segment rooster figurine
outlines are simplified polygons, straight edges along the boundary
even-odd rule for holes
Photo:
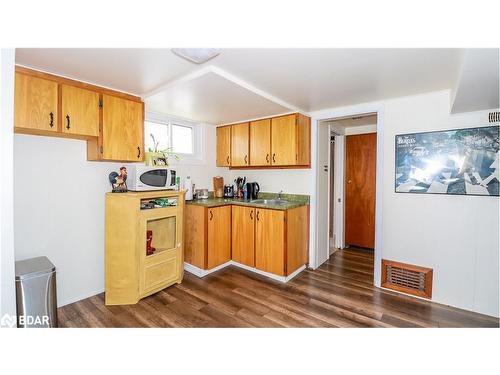
[[[119,173],[115,172],[111,172],[109,175],[109,180],[112,186],[112,191],[115,192],[127,192],[127,184],[126,186],[127,172],[126,167],[121,167]]]

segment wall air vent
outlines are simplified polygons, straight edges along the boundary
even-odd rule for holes
[[[496,122],[500,122],[500,112],[490,112],[489,115],[489,122],[491,123]]]
[[[382,287],[410,294],[429,299],[431,299],[432,293],[432,277],[433,269],[382,259]]]

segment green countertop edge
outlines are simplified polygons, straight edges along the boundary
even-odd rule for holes
[[[225,198],[214,198],[211,191],[208,199],[195,199],[190,201],[186,201],[186,204],[191,205],[196,205],[206,207],[215,207],[229,205],[237,205],[241,206],[265,208],[279,210],[286,210],[295,208],[306,205],[309,205],[310,199],[309,195],[286,194],[282,194],[281,199],[291,202],[285,205],[257,204],[248,200]],[[263,192],[259,194],[258,199],[273,199],[277,198],[277,193],[269,193]]]

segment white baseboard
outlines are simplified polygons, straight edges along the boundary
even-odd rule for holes
[[[217,271],[226,267],[232,264],[232,261],[229,261],[225,263],[213,268],[209,270],[205,270],[197,267],[191,264],[184,262],[184,270],[192,274],[201,278],[207,275]]]
[[[217,271],[231,265],[265,276],[278,281],[285,283],[292,279],[306,268],[305,264],[299,268],[288,276],[281,276],[259,270],[255,268],[248,266],[242,264],[234,261],[228,261],[228,262],[213,268],[209,270],[204,270],[185,262],[184,265],[184,270],[192,274],[201,278],[207,275]]]
[[[77,297],[73,297],[68,299],[63,300],[62,302],[58,301],[58,308],[84,299],[103,293],[105,290],[103,289],[102,289],[95,291],[87,293],[86,293],[83,295]]]

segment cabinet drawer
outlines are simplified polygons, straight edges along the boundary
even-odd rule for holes
[[[147,257],[145,262],[144,287],[144,292],[161,284],[165,284],[178,278],[180,270],[180,250],[176,249],[162,251],[161,253],[160,253]]]

